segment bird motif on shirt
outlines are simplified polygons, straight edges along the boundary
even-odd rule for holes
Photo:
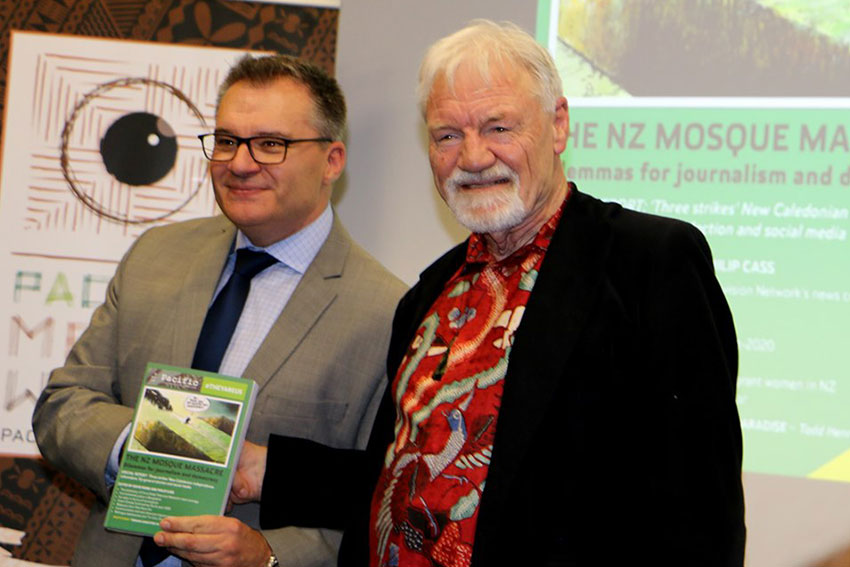
[[[446,417],[449,425],[450,434],[443,449],[439,453],[425,455],[421,458],[429,470],[430,476],[429,480],[433,480],[455,459],[462,449],[467,437],[467,432],[462,412],[456,408],[451,410]]]
[[[467,439],[467,429],[461,409],[455,407],[445,415],[449,429],[449,435],[440,451],[436,453],[423,454],[412,444],[407,445],[397,457],[391,471],[391,477],[384,491],[378,514],[378,547],[382,556],[389,533],[393,526],[403,524],[405,518],[392,518],[392,502],[396,497],[407,498],[395,492],[400,480],[405,479],[410,483],[411,495],[417,492],[416,487],[434,480],[458,457]],[[422,472],[427,472],[427,480],[420,478]],[[437,523],[431,518],[435,528]],[[466,400],[467,404],[471,396]]]
[[[498,401],[488,394],[469,409],[476,392],[485,391],[504,380],[514,336],[525,310],[524,304],[508,307],[505,286],[517,271],[525,278],[540,255],[532,254],[520,264],[508,266],[494,265],[485,267],[469,280],[460,281],[450,289],[446,300],[423,320],[400,364],[400,371],[393,385],[393,395],[397,411],[394,442],[387,448],[384,471],[375,496],[373,526],[378,564],[392,566],[407,562],[405,553],[424,554],[437,564],[462,565],[449,557],[462,556],[469,545],[458,539],[467,520],[475,516],[484,487],[484,478],[492,453],[493,432]],[[483,365],[468,362],[486,343],[499,356]],[[523,279],[518,287],[529,292],[531,285]]]

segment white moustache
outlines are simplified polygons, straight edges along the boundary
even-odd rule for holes
[[[462,186],[487,185],[491,185],[506,181],[515,186],[518,182],[518,175],[510,168],[503,164],[498,164],[479,172],[470,172],[455,168],[451,175],[445,182],[446,188],[450,191],[456,191]]]

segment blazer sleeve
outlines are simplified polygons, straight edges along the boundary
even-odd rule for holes
[[[133,411],[130,406],[135,400],[121,400],[117,364],[118,313],[123,261],[108,287],[105,301],[94,312],[89,326],[71,350],[63,366],[53,371],[35,406],[33,417],[33,427],[39,449],[47,460],[79,481],[96,494],[104,502],[108,500],[108,491],[104,476],[108,457],[121,431],[131,421]]]
[[[263,529],[291,526],[337,529],[346,529],[364,521],[364,511],[367,518],[372,493],[382,466],[382,456],[387,446],[387,434],[392,435],[394,416],[392,401],[388,391],[384,391],[372,430],[368,446],[365,450],[336,448],[306,439],[272,434],[269,438],[267,461],[261,496],[260,523]]]
[[[365,450],[334,448],[308,440],[299,438],[271,435],[269,439],[268,458],[262,492],[260,522],[263,529],[287,526],[314,527],[341,529],[345,526],[354,493],[367,481],[363,476],[365,460]]]

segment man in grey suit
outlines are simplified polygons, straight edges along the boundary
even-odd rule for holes
[[[364,448],[384,386],[385,361],[392,313],[405,286],[352,241],[329,205],[332,186],[345,166],[345,101],[337,83],[318,68],[287,56],[242,59],[230,72],[220,90],[215,132],[201,137],[219,207],[225,215],[153,228],[141,236],[123,258],[109,287],[105,303],[96,310],[89,327],[71,351],[64,366],[54,371],[35,408],[33,423],[39,447],[49,461],[90,488],[98,496],[74,555],[74,566],[181,565],[174,555],[157,564],[139,556],[143,538],[105,531],[102,521],[146,365],[150,361],[190,367],[209,306],[231,277],[240,248],[261,249],[273,257],[271,265],[252,278],[248,297],[217,372],[254,379],[260,390],[246,439],[264,445],[270,433],[299,437],[341,448]],[[256,504],[235,505],[231,517],[211,518],[215,550],[191,552],[173,549],[192,565],[268,566],[278,564],[305,566],[334,564],[340,535],[337,531],[290,528],[260,531]]]

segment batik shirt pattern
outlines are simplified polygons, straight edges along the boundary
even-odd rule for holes
[[[382,473],[372,500],[371,527],[371,566],[463,566],[470,563],[480,499],[485,487],[505,376],[515,332],[519,326],[542,261],[561,214],[560,208],[529,244],[499,262],[492,257],[480,235],[470,236],[465,263],[449,281],[418,329],[390,387],[396,407],[395,441],[388,448]]]

